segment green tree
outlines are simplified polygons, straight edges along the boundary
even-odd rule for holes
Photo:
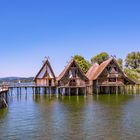
[[[138,83],[140,83],[140,73],[135,69],[133,69],[125,68],[124,71],[128,78],[132,79],[133,80]]]
[[[74,55],[73,58],[79,65],[84,72],[86,73],[89,69],[91,65],[83,56],[78,55]]]
[[[128,54],[125,60],[126,66],[127,68],[134,69],[139,69],[140,67],[140,52],[132,52]]]
[[[105,52],[101,52],[103,53],[98,54],[92,58],[91,59],[92,64],[93,63],[97,63],[100,64],[104,61],[108,59],[109,59],[109,54]]]
[[[119,58],[118,57],[117,61],[121,69],[123,69],[123,59]]]

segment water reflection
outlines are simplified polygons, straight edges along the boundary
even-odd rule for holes
[[[123,109],[124,105],[135,97],[131,96],[127,96],[123,95],[115,96],[117,95],[102,95],[100,96],[96,96],[78,97],[62,97],[58,98],[58,100],[47,98],[46,102],[48,106],[53,101],[54,101],[51,110],[49,110],[49,114],[50,116],[48,122],[50,122],[51,134],[55,134],[57,136],[61,135],[70,138],[70,139],[74,137],[76,139],[89,139],[98,138],[102,139],[105,137],[111,139],[118,139],[118,135],[120,138],[124,136],[120,134],[122,134],[126,132],[123,128],[122,126],[124,114]],[[46,98],[40,98],[43,100]]]
[[[140,126],[140,118],[139,120],[140,112],[139,108],[140,104],[140,95],[135,96],[131,95],[103,95],[85,96],[87,97],[82,96],[78,97],[79,96],[59,96],[59,97],[41,94],[25,94],[24,90],[24,94],[18,95],[15,92],[10,98],[10,105],[8,110],[4,113],[0,112],[0,129],[0,135],[2,140],[6,139],[16,139],[27,140],[25,139],[36,140],[40,139],[43,140],[72,140],[70,139],[79,140],[89,140],[93,139],[102,140],[120,140],[124,139],[133,140],[140,138],[139,132]]]
[[[0,120],[1,120],[6,117],[7,113],[7,109],[0,109]]]
[[[128,135],[125,135],[126,131],[124,127],[123,129],[123,119],[126,118],[125,109],[124,107],[127,106],[128,102],[132,101],[134,98],[133,96],[123,95],[100,95],[97,97],[93,97],[93,99],[98,105],[98,109],[96,112],[95,117],[97,121],[96,122],[96,134],[98,134],[97,137],[104,138],[104,137],[106,138],[115,140],[119,139],[123,139]],[[99,118],[101,119],[98,119]]]

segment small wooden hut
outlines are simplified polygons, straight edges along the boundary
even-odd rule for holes
[[[126,85],[134,85],[135,83],[135,82],[131,80],[127,77],[119,66],[115,58],[111,58],[105,61],[101,64],[93,64],[89,70],[86,75],[89,78],[90,82],[90,87],[92,88],[92,92],[95,93],[119,93],[124,92],[125,86]]]
[[[52,87],[56,86],[55,85],[56,78],[53,70],[48,59],[47,59],[39,71],[34,80],[37,86]]]
[[[57,79],[58,83],[58,92],[63,95],[82,95],[87,94],[87,88],[89,80],[88,79],[80,67],[75,60],[72,59],[65,68],[62,72],[58,77]]]

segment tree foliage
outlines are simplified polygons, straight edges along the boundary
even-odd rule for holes
[[[127,67],[124,67],[124,71],[125,73],[128,77],[129,78],[135,81],[140,83],[140,52],[132,52],[128,54],[125,60],[125,66]],[[73,58],[80,66],[82,70],[86,73],[90,67],[92,65],[82,56],[78,55],[74,55]],[[108,59],[109,59],[109,54],[105,52],[103,52],[91,58],[91,62],[93,63],[97,63],[100,64],[104,61]],[[118,58],[117,61],[120,67],[123,69],[123,60],[120,58]]]
[[[74,55],[73,58],[79,65],[84,72],[86,73],[90,67],[92,65],[82,56],[78,55]]]
[[[117,61],[121,69],[123,69],[123,59],[119,58],[118,57]]]
[[[132,52],[128,54],[125,60],[126,66],[127,68],[134,69],[139,69],[140,67],[140,52]]]
[[[91,58],[91,62],[93,63],[97,63],[100,64],[106,60],[109,59],[109,54],[105,52],[101,52],[103,53],[98,54],[95,56]]]
[[[126,69],[124,71],[128,78],[129,78],[135,81],[136,82],[140,83],[140,73],[135,69],[124,68]]]

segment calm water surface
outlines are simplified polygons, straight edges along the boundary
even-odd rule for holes
[[[37,95],[33,96],[33,95],[29,90],[27,95],[25,94],[23,89],[23,92],[21,96],[14,93],[10,96],[8,109],[0,110],[0,140],[140,140],[140,95],[105,95],[81,97],[60,97],[58,98],[45,95]]]

